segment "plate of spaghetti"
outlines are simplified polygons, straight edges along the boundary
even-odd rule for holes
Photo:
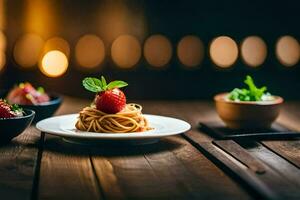
[[[83,79],[83,86],[88,90],[97,94],[91,105],[84,107],[79,113],[52,117],[41,121],[35,126],[40,130],[44,132],[60,136],[68,139],[82,139],[89,140],[93,139],[120,140],[138,140],[157,139],[168,136],[179,134],[187,131],[191,128],[190,124],[182,120],[174,118],[162,116],[145,114],[142,113],[142,106],[134,103],[126,103],[126,95],[119,89],[128,85],[125,81],[113,81],[108,84],[103,76],[99,79],[90,77]]]

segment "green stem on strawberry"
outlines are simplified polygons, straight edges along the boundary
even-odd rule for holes
[[[126,82],[118,80],[114,81],[111,82],[107,84],[106,79],[102,76],[101,75],[101,79],[96,78],[92,77],[88,77],[83,80],[82,83],[85,89],[86,89],[89,91],[97,93],[105,91],[114,89],[115,88],[119,88],[126,87],[128,84]]]

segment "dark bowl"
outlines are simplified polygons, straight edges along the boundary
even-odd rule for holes
[[[47,118],[53,116],[53,114],[57,111],[60,106],[62,102],[62,98],[60,96],[52,94],[49,94],[51,100],[49,102],[37,105],[19,105],[23,108],[26,109],[30,109],[35,111],[36,112],[36,116],[33,121],[33,123],[37,123],[39,121]]]
[[[11,118],[6,119],[0,118],[0,142],[1,144],[6,143],[10,141],[15,137],[22,133],[32,122],[34,118],[35,114],[36,113],[32,110],[27,109],[23,109],[25,113],[24,116],[21,117]]]
[[[60,106],[62,102],[62,97],[54,93],[48,93],[50,97],[50,101],[49,102],[37,105],[21,105],[19,106],[25,109],[29,109],[35,111],[36,114],[34,119],[33,122],[33,123],[37,123],[39,121],[52,116],[58,109]],[[5,98],[8,92],[9,91],[1,91],[0,94],[0,98]]]

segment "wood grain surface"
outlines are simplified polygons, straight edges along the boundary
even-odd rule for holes
[[[67,143],[58,137],[47,135],[43,136],[37,129],[31,127],[10,143],[0,147],[0,199],[75,199],[202,199],[254,199],[258,197],[240,181],[236,179],[213,162],[184,137],[188,137],[194,140],[211,144],[213,138],[197,129],[198,122],[220,121],[211,102],[193,101],[144,101],[136,103],[142,104],[144,108],[143,113],[164,115],[178,118],[188,121],[193,128],[182,136],[174,136],[163,139],[156,144],[139,146],[131,146],[116,142],[104,142],[97,146],[85,146]],[[252,156],[252,160],[246,160],[251,167],[260,167],[259,170],[272,169],[272,175],[287,184],[283,187],[280,182],[270,182],[274,179],[266,178],[265,183],[278,189],[277,193],[285,194],[288,190],[294,192],[293,198],[299,196],[300,192],[293,188],[299,187],[299,154],[300,148],[298,140],[286,140],[282,141],[262,141],[255,146],[240,145],[244,148],[243,152]],[[285,125],[293,130],[300,130],[298,122],[300,103],[293,102],[287,103],[279,119],[280,123]],[[78,112],[83,107],[89,104],[88,100],[65,97],[63,105],[55,115],[74,113]],[[231,150],[229,146],[227,150]]]
[[[21,135],[16,138],[10,143],[5,145],[1,145],[0,150],[0,199],[9,199],[13,200],[22,199],[30,199],[34,185],[35,178],[35,167],[38,161],[38,154],[40,139],[40,132],[36,129],[34,127],[30,127]]]

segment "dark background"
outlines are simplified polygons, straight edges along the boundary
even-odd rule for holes
[[[120,79],[125,80],[131,85],[125,89],[128,98],[133,99],[210,99],[216,93],[230,90],[234,87],[242,86],[242,81],[246,74],[251,74],[257,81],[258,85],[266,85],[271,93],[280,95],[288,99],[300,99],[300,85],[299,81],[300,69],[299,63],[293,67],[288,68],[281,65],[275,55],[275,44],[279,37],[285,35],[291,35],[299,40],[300,36],[300,1],[262,1],[253,0],[249,1],[241,0],[229,1],[211,0],[207,1],[192,0],[174,1],[158,0],[145,0],[141,1],[135,0],[110,1],[82,0],[43,0],[53,11],[48,13],[52,25],[45,23],[45,30],[38,33],[45,39],[55,36],[61,36],[69,42],[71,49],[70,63],[67,73],[58,78],[49,78],[45,76],[36,68],[32,70],[21,70],[14,61],[12,53],[16,39],[28,31],[24,27],[24,11],[27,1],[17,0],[8,0],[6,4],[6,27],[4,31],[8,39],[7,58],[6,70],[0,76],[0,88],[8,88],[17,82],[28,80],[36,85],[42,85],[47,89],[65,94],[84,97],[92,95],[82,89],[81,80],[86,76],[94,76],[104,75],[109,79]],[[152,34],[164,34],[173,44],[173,55],[170,63],[163,69],[155,69],[148,64],[143,57],[133,69],[123,70],[116,67],[108,54],[104,62],[97,72],[89,73],[78,70],[74,57],[74,47],[79,37],[87,33],[92,33],[104,37],[95,20],[98,16],[100,7],[109,3],[124,3],[124,4],[133,15],[140,19],[143,25],[140,32],[133,24],[122,34],[131,34],[137,37],[142,44]],[[218,69],[209,58],[208,47],[212,39],[221,35],[227,35],[234,39],[238,45],[246,36],[257,35],[263,38],[267,45],[268,55],[262,66],[254,69],[245,65],[239,57],[236,63],[229,69]],[[196,35],[205,43],[205,56],[203,62],[194,69],[188,69],[179,63],[176,53],[176,45],[182,37],[191,34]],[[104,40],[108,53],[112,40]]]

